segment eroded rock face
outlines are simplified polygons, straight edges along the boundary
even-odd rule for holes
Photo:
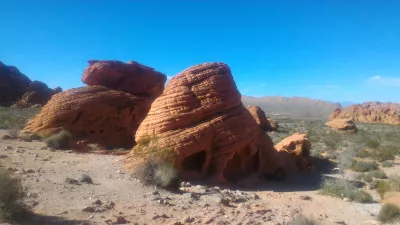
[[[26,87],[31,83],[31,80],[25,75],[19,71],[16,67],[12,66],[8,66],[0,62],[0,106],[4,106],[8,107],[15,103],[16,101],[22,97],[25,92]]]
[[[39,81],[34,81],[29,84],[29,86],[24,90],[26,91],[22,97],[15,103],[15,106],[20,107],[25,107],[40,106],[44,106],[50,99],[53,95],[62,91],[61,88],[51,89],[44,83]]]
[[[400,125],[400,104],[393,103],[371,102],[365,102],[367,103],[352,105],[345,108],[338,108],[330,115],[329,120],[338,119],[347,119],[362,123],[380,123],[396,125]]]
[[[89,65],[83,73],[82,82],[88,85],[99,85],[107,87],[111,89],[118,90],[132,94],[137,95],[157,97],[162,94],[167,77],[163,74],[154,70],[154,69],[133,61],[126,63],[114,60],[88,60]]]
[[[286,168],[288,172],[293,172],[306,170],[310,169],[310,157],[311,143],[308,138],[307,134],[295,133],[278,143],[275,147],[278,151],[283,159],[284,159],[286,164]]]
[[[325,123],[325,126],[327,126],[339,131],[353,132],[357,131],[357,128],[353,121],[348,119],[335,119],[330,121],[329,121]]]
[[[248,104],[247,109],[259,125],[262,130],[265,131],[269,132],[270,131],[276,131],[278,127],[277,123],[271,119],[267,117],[266,116],[265,112],[258,106],[254,105],[249,105]]]
[[[147,97],[138,97],[131,94],[113,90],[100,86],[88,86],[68,90],[55,95],[51,99],[37,116],[32,119],[24,129],[23,132],[29,132],[41,134],[57,133],[62,130],[70,131],[75,141],[84,140],[88,143],[96,143],[109,148],[131,148],[134,142],[134,134],[137,128],[148,112],[151,104],[154,99]]]
[[[228,66],[222,63],[206,63],[191,67],[175,76],[168,82],[162,95],[155,100],[148,115],[139,127],[136,133],[136,141],[139,142],[143,139],[155,135],[158,139],[157,143],[160,150],[169,149],[176,153],[175,164],[183,179],[203,179],[210,176],[214,182],[221,183],[227,180],[232,181],[257,173],[268,175],[281,171],[283,166],[273,145],[272,141],[259,126],[252,116],[242,103],[241,98]],[[135,147],[127,157],[125,161],[128,167],[135,165]]]

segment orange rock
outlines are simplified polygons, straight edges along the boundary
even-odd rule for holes
[[[278,143],[275,147],[278,151],[286,163],[286,168],[289,172],[300,171],[310,169],[310,156],[311,144],[308,138],[307,134],[295,133]]]
[[[357,128],[353,121],[348,119],[335,119],[330,121],[329,121],[325,123],[325,127],[326,126],[330,127],[339,131],[345,131],[352,132],[357,131]]]
[[[396,125],[400,125],[400,104],[393,103],[387,102],[388,103],[376,102],[365,102],[367,103],[352,105],[345,108],[338,108],[330,115],[329,120],[338,119],[347,119],[362,123],[380,123]]]
[[[264,111],[258,106],[254,105],[249,105],[248,104],[247,109],[256,121],[260,126],[261,129],[265,131],[276,131],[278,127],[277,123],[268,117],[266,117],[266,115]]]
[[[134,134],[137,128],[148,112],[151,104],[154,99],[147,97],[139,97],[119,91],[111,90],[105,87],[99,86],[89,86],[67,90],[55,95],[51,99],[43,108],[41,112],[33,118],[22,131],[43,134],[55,133],[64,130],[69,131],[76,141],[86,140],[86,143],[96,143],[109,148],[131,148],[134,142]]]
[[[188,68],[171,79],[167,84],[163,94],[154,101],[148,115],[140,125],[136,133],[136,141],[139,142],[153,135],[157,137],[156,147],[161,151],[170,150],[175,154],[175,164],[183,179],[203,179],[209,176],[215,182],[220,183],[237,180],[253,174],[260,173],[264,175],[270,175],[281,171],[284,165],[280,161],[271,139],[259,127],[257,123],[243,105],[241,101],[241,96],[234,81],[229,67],[222,63],[206,63]],[[137,145],[126,158],[125,162],[128,168],[134,167],[137,159],[134,154],[139,150]]]
[[[167,77],[163,74],[154,70],[154,69],[143,65],[133,61],[126,63],[114,60],[88,60],[89,66],[83,71],[82,82],[88,85],[99,85],[107,87],[111,89],[118,90],[136,95],[157,97],[162,94]]]
[[[51,89],[44,83],[39,81],[32,81],[26,89],[26,91],[24,95],[14,104],[17,107],[27,107],[34,106],[36,107],[38,105],[43,106],[49,101],[52,96],[53,95],[62,91],[61,88]]]

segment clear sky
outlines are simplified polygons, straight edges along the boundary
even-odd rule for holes
[[[32,79],[44,81],[51,87],[59,86],[66,88],[84,86],[79,79],[89,59],[112,59],[124,61],[134,60],[152,67],[170,76],[174,75],[190,66],[204,62],[217,61],[225,62],[230,66],[238,87],[242,94],[254,96],[276,95],[291,96],[302,96],[333,101],[350,101],[359,102],[371,100],[400,102],[400,1],[356,0],[266,0],[262,1],[160,0],[108,0],[0,0],[0,62],[16,66]]]

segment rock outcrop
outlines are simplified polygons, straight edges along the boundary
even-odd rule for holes
[[[166,75],[156,71],[154,69],[138,63],[134,61],[130,61],[126,63],[114,60],[88,60],[89,65],[85,70],[82,77],[83,84],[92,85],[99,85],[107,87],[111,89],[118,90],[138,96],[139,95],[157,97],[163,93],[164,85],[167,79]]]
[[[331,114],[329,118],[330,120],[337,119],[347,119],[362,123],[379,123],[396,125],[400,125],[400,104],[393,103],[371,102],[365,102],[367,103],[352,105],[345,108],[338,108]]]
[[[287,172],[293,172],[306,170],[310,169],[311,164],[310,163],[310,157],[311,143],[308,138],[308,135],[306,134],[295,133],[278,143],[275,147],[281,155],[281,156],[285,161]]]
[[[61,91],[59,87],[56,89],[52,89],[48,88],[46,84],[42,82],[38,81],[32,81],[25,75],[19,71],[16,67],[12,66],[7,66],[0,62],[0,106],[6,106],[6,107],[14,105],[14,106],[19,107],[43,106],[48,102],[52,95]]]
[[[53,133],[57,133],[63,130],[70,132],[76,141],[84,140],[88,143],[94,143],[99,144],[108,148],[131,148],[134,142],[134,134],[137,128],[148,112],[151,104],[154,99],[149,97],[140,97],[119,91],[112,90],[108,88],[100,86],[89,86],[85,87],[71,89],[60,93],[53,96],[51,100],[44,106],[40,113],[33,118],[24,129],[23,132],[36,133],[42,135],[47,135]]]
[[[336,130],[341,131],[349,132],[353,132],[357,131],[357,128],[353,121],[348,119],[335,119],[330,121],[329,121],[325,123],[325,126],[327,126]]]
[[[247,109],[259,125],[262,130],[268,132],[277,130],[278,126],[276,122],[270,118],[266,116],[265,112],[258,106],[254,105],[249,105],[248,104]]]
[[[284,166],[281,162],[271,140],[260,127],[243,105],[241,101],[241,96],[234,81],[229,67],[222,63],[206,63],[188,68],[171,79],[167,84],[163,94],[154,101],[148,115],[140,125],[136,133],[136,141],[140,142],[151,136],[157,136],[157,148],[161,151],[171,151],[175,154],[174,161],[175,165],[183,179],[203,179],[207,177],[218,183],[229,181],[235,181],[253,174],[259,173],[266,176],[281,175]],[[135,166],[137,160],[135,154],[138,150],[136,145],[124,161],[129,169]]]

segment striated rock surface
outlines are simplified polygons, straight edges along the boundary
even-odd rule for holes
[[[161,151],[171,150],[175,155],[175,164],[183,179],[202,179],[209,177],[215,182],[219,183],[229,181],[233,181],[257,173],[267,176],[279,175],[284,165],[280,161],[271,139],[264,133],[247,109],[242,105],[241,98],[228,66],[222,63],[207,63],[191,67],[176,75],[168,82],[162,95],[155,100],[148,115],[141,124],[136,133],[136,141],[139,143],[150,136],[157,136],[157,148]],[[134,167],[137,160],[133,154],[138,150],[136,146],[126,158],[125,161],[128,168]]]
[[[291,172],[298,171],[306,170],[310,168],[310,157],[311,143],[308,138],[308,135],[306,134],[295,133],[278,143],[275,147],[281,155],[285,160],[287,167],[286,165],[287,170]]]
[[[157,97],[162,94],[167,77],[162,73],[155,71],[154,69],[138,63],[134,61],[130,61],[126,63],[114,60],[88,60],[89,66],[83,71],[82,82],[88,85],[99,85],[107,87],[111,89],[118,90],[135,95],[139,95]]]
[[[262,130],[267,131],[276,131],[278,127],[277,123],[271,119],[267,117],[266,116],[265,112],[258,106],[254,105],[249,105],[248,104],[247,109],[259,125]]]
[[[40,106],[44,106],[50,99],[53,95],[62,91],[62,89],[58,87],[54,89],[50,89],[45,83],[38,81],[34,81],[29,84],[29,86],[24,90],[26,91],[22,97],[14,104],[17,107],[23,107]]]
[[[88,143],[96,143],[109,148],[131,148],[134,142],[134,134],[138,126],[148,113],[151,104],[154,99],[147,97],[138,97],[130,94],[100,86],[88,86],[68,90],[55,95],[51,99],[43,108],[41,112],[32,119],[24,129],[23,132],[34,132],[43,135],[54,133],[64,130],[69,131],[76,141],[84,140]]]
[[[367,103],[352,105],[345,108],[338,108],[331,114],[329,118],[330,120],[337,119],[347,119],[362,123],[379,123],[396,125],[400,125],[400,104],[393,103],[387,102],[388,103],[376,102],[365,102]]]
[[[25,75],[19,71],[16,67],[12,66],[8,66],[0,62],[0,106],[10,106],[13,104],[24,95],[26,87],[31,83],[31,80]]]
[[[357,131],[357,128],[353,121],[348,119],[335,119],[330,121],[329,121],[325,123],[325,127],[326,126],[330,127],[339,131],[343,131],[352,132]]]

